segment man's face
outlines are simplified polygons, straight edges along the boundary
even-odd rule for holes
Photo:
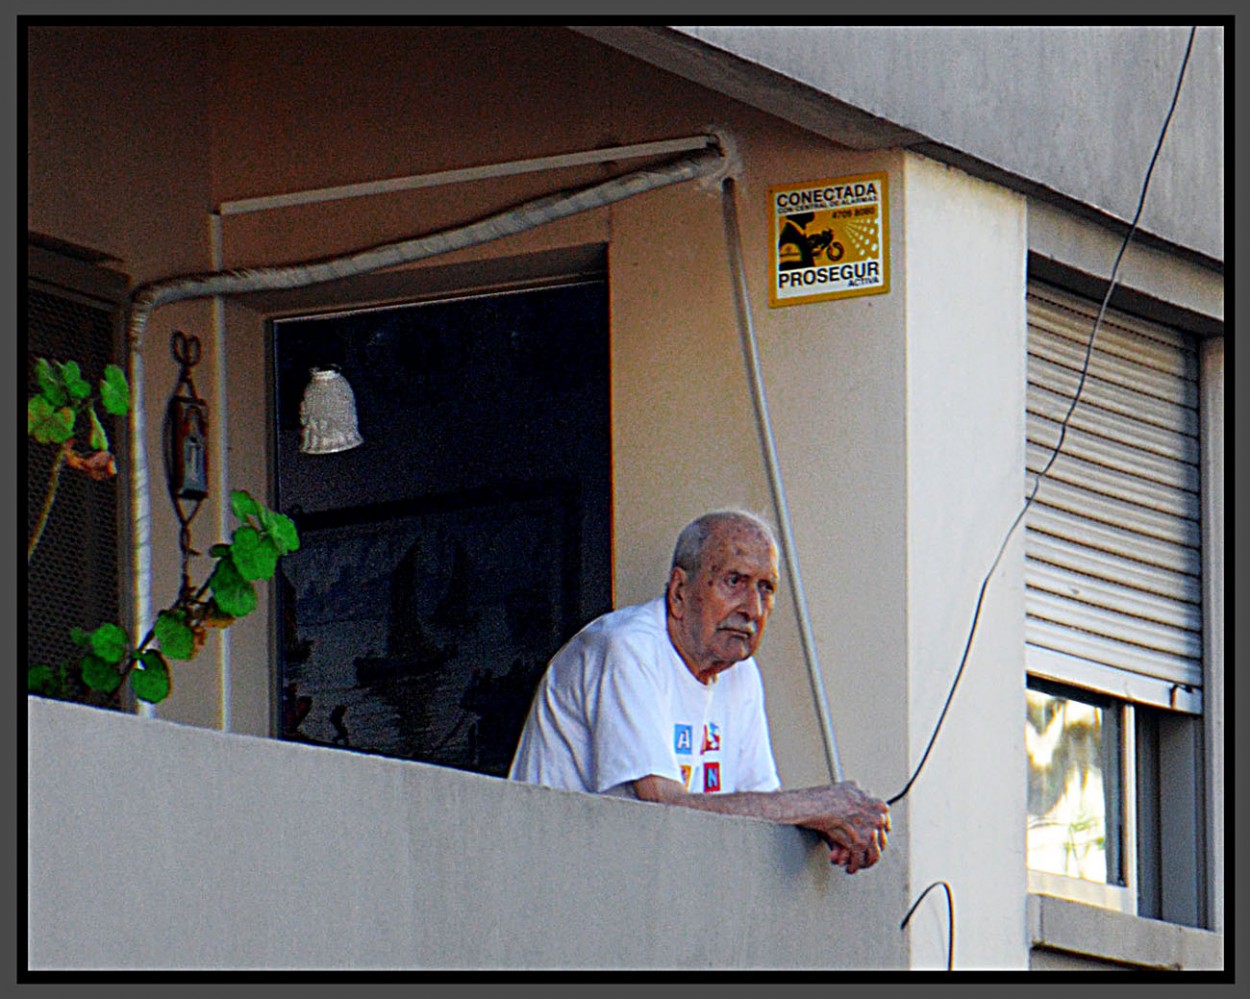
[[[778,582],[777,553],[765,536],[749,522],[728,522],[718,527],[708,541],[698,572],[691,574],[680,568],[673,568],[668,589],[669,634],[687,666],[697,678],[706,683],[718,673],[756,652],[773,605]]]

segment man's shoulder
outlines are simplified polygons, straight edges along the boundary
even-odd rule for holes
[[[578,668],[613,669],[626,662],[640,663],[650,668],[660,667],[670,646],[666,625],[664,599],[659,598],[642,604],[623,607],[600,616],[587,625],[564,647],[556,658],[561,668],[567,669],[574,663],[582,663]]]
[[[602,615],[582,629],[581,635],[601,640],[619,640],[636,636],[643,639],[666,635],[664,603],[663,596],[641,604],[626,606]]]

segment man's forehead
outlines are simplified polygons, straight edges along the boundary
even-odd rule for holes
[[[725,525],[718,529],[709,540],[707,551],[708,567],[731,568],[733,563],[741,563],[743,567],[767,566],[769,571],[775,575],[777,556],[775,548],[768,536],[749,523]]]

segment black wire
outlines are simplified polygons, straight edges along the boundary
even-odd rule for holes
[[[912,915],[923,900],[932,889],[939,886],[944,887],[947,898],[948,918],[948,946],[947,971],[953,971],[953,961],[955,926],[952,888],[947,881],[939,880],[927,886],[910,908],[900,924],[900,931],[904,930]]]
[[[1072,401],[1062,421],[1058,438],[1049,460],[1036,476],[1030,493],[1005,535],[996,555],[981,584],[969,632],[960,663],[943,708],[924,753],[914,772],[901,791],[886,801],[891,806],[908,793],[926,763],[950,706],[966,665],[978,624],[988,584],[1001,559],[1012,536],[1035,500],[1043,478],[1047,476],[1062,449],[1070,420],[1081,396],[1091,362],[1094,342],[1115,286],[1121,261],[1137,229],[1154,169],[1177,104],[1196,34],[1196,27],[1191,27],[1187,47],[1178,75],[1170,107],[1157,140],[1142,186],[1135,213],[1116,256],[1103,299],[1088,340],[1080,376]]]

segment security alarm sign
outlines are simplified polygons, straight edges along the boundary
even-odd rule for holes
[[[887,231],[885,221],[887,202],[887,174],[882,172],[769,188],[772,246],[770,306],[779,306],[889,292]]]

